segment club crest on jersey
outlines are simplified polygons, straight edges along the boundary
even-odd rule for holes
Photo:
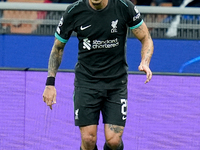
[[[111,33],[116,33],[117,31],[117,29],[118,19],[116,20],[111,22],[112,30],[111,28]]]

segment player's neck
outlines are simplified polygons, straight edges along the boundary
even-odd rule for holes
[[[98,10],[104,9],[108,4],[108,0],[89,0],[89,4],[93,9]]]

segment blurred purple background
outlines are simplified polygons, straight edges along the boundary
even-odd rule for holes
[[[58,72],[56,80],[57,96],[57,102],[51,111],[42,100],[42,95],[47,74],[46,72],[26,71],[0,71],[0,150],[8,150],[12,149],[17,150],[79,150],[80,144],[80,136],[78,127],[74,127],[73,110],[73,88],[74,74],[66,72]],[[136,75],[130,74],[128,86],[128,113],[127,124],[124,133],[123,138],[125,146],[125,150],[200,150],[200,77],[190,76],[176,76],[154,75],[152,79],[148,84],[144,84],[145,79],[145,75]],[[100,124],[98,130],[98,140],[97,144],[100,150],[102,150],[104,142],[104,136],[103,125],[100,119]]]

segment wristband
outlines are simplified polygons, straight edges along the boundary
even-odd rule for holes
[[[47,85],[55,86],[55,77],[47,77],[46,84]]]

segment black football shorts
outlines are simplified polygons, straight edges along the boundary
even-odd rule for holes
[[[127,114],[127,87],[123,87],[120,89],[111,89],[107,90],[103,89],[103,90],[96,89],[92,89],[79,87],[75,87],[74,92],[74,113],[75,125],[77,126],[98,125],[99,123],[100,112],[102,112],[103,122],[105,124],[112,124],[114,125],[125,126]]]

